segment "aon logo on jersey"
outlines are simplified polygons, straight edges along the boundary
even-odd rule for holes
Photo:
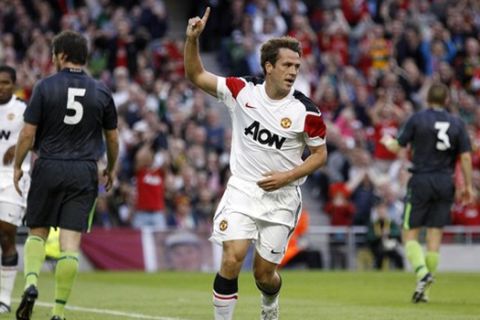
[[[258,121],[254,121],[249,127],[245,128],[244,134],[247,136],[251,135],[253,140],[258,142],[263,145],[267,145],[271,147],[273,146],[280,151],[286,139],[285,137],[281,137],[265,128],[260,128],[260,124]]]

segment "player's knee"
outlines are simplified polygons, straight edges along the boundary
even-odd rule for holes
[[[224,257],[222,260],[222,269],[224,272],[230,276],[238,275],[242,265],[242,260],[234,256],[227,256],[229,257]]]
[[[8,233],[2,233],[4,232],[0,233],[0,243],[2,251],[2,252],[8,255],[11,255],[16,252],[15,243],[15,236]]]

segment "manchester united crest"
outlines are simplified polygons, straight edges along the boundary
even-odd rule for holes
[[[281,121],[281,126],[285,129],[291,128],[290,127],[292,123],[292,122],[289,118],[285,117],[287,118],[282,118]]]
[[[220,231],[224,231],[228,228],[228,224],[227,220],[222,220],[219,225],[219,227]]]
[[[13,113],[9,113],[7,116],[7,118],[10,122],[11,121],[15,118],[15,114]]]

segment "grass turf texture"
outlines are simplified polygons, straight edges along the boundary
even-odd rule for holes
[[[281,320],[363,320],[416,320],[420,319],[437,320],[480,320],[480,273],[439,273],[430,293],[431,302],[427,304],[411,304],[410,299],[414,289],[414,275],[407,272],[324,272],[282,271],[284,283],[280,300]],[[132,314],[126,316],[78,310],[66,310],[66,316],[68,320],[118,319],[201,320],[213,319],[211,291],[214,274],[165,272],[152,274],[141,273],[96,272],[79,274],[69,304],[70,306],[114,311]],[[236,307],[235,320],[244,320],[259,319],[259,293],[255,287],[251,273],[241,273],[239,285],[239,299]],[[43,303],[53,303],[53,273],[42,273],[39,283],[40,297],[34,311],[33,320],[49,319],[51,309]],[[17,307],[23,286],[23,280],[18,276],[14,293],[13,311]],[[10,319],[12,315],[0,317]]]

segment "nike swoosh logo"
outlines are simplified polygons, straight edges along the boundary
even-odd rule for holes
[[[256,108],[253,106],[249,105],[248,101],[245,105],[246,108]]]
[[[280,251],[276,251],[272,249],[271,252],[273,254],[281,254],[284,252]]]

